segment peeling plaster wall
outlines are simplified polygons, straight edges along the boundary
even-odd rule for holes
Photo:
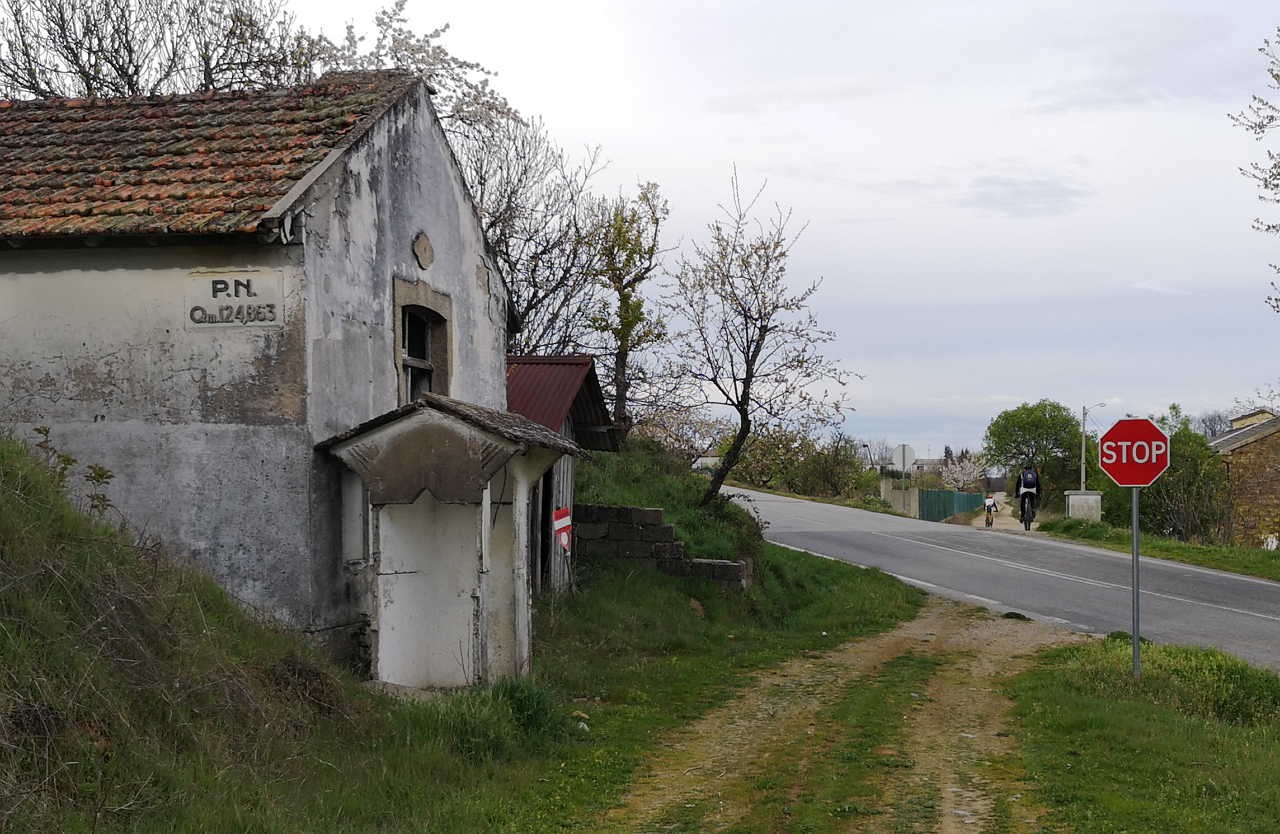
[[[30,440],[32,425],[50,425],[54,445],[86,463],[101,463],[116,474],[107,494],[133,525],[192,558],[239,599],[297,627],[311,622],[308,483],[314,458],[306,426],[305,352],[301,273],[294,251],[279,246],[62,249],[6,252],[0,263],[0,420]],[[276,285],[284,322],[282,327],[231,326],[197,327],[188,320],[192,286],[220,277],[251,277],[261,287]]]
[[[502,282],[487,260],[482,231],[426,94],[422,92],[395,105],[332,171],[311,188],[303,202],[305,269],[308,286],[310,425],[317,442],[398,406],[393,280],[423,283],[451,300],[452,320],[448,322],[451,365],[449,396],[505,411],[505,351],[507,302]],[[425,270],[414,256],[414,238],[421,232],[429,237],[434,256]]]
[[[505,360],[507,300],[503,283],[488,261],[481,227],[426,93],[422,91],[399,102],[308,191],[299,206],[307,297],[308,427],[316,443],[399,406],[394,286],[397,281],[424,286],[424,293],[447,296],[449,304],[432,305],[449,311],[449,396],[506,410]],[[340,478],[340,465],[326,457],[318,462],[313,483],[312,536],[317,546],[311,581],[315,589],[317,626],[334,628],[358,620],[371,603],[362,597],[343,564],[334,495]],[[431,257],[423,269],[413,249],[419,233],[429,238]]]

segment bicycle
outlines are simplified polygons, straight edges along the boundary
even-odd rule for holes
[[[1036,513],[1035,507],[1036,499],[1036,494],[1029,492],[1023,494],[1020,498],[1020,519],[1024,527],[1025,531],[1030,532]]]

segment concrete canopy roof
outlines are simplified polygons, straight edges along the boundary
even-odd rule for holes
[[[485,486],[512,457],[537,450],[548,456],[548,464],[561,454],[575,455],[580,449],[568,439],[522,417],[435,394],[424,394],[417,400],[376,417],[317,444],[316,449],[330,452],[359,474],[369,490],[372,504],[405,504],[414,502],[425,489],[443,503],[478,503]]]

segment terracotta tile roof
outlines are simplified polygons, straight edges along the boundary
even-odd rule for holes
[[[265,214],[332,151],[355,142],[382,113],[420,81],[405,72],[330,73],[311,84],[287,89],[124,99],[0,101],[0,238],[100,235],[210,234],[257,231]]]
[[[575,440],[584,448],[603,451],[618,451],[618,441],[594,366],[594,358],[589,355],[533,356],[507,355],[507,408],[558,433],[568,417],[573,417]]]

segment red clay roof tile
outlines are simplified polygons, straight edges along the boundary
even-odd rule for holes
[[[308,85],[273,91],[249,91],[135,99],[0,101],[0,238],[98,235],[209,234],[257,231],[265,213],[331,151],[353,142],[376,117],[418,83],[414,76],[399,71],[331,73]]]

